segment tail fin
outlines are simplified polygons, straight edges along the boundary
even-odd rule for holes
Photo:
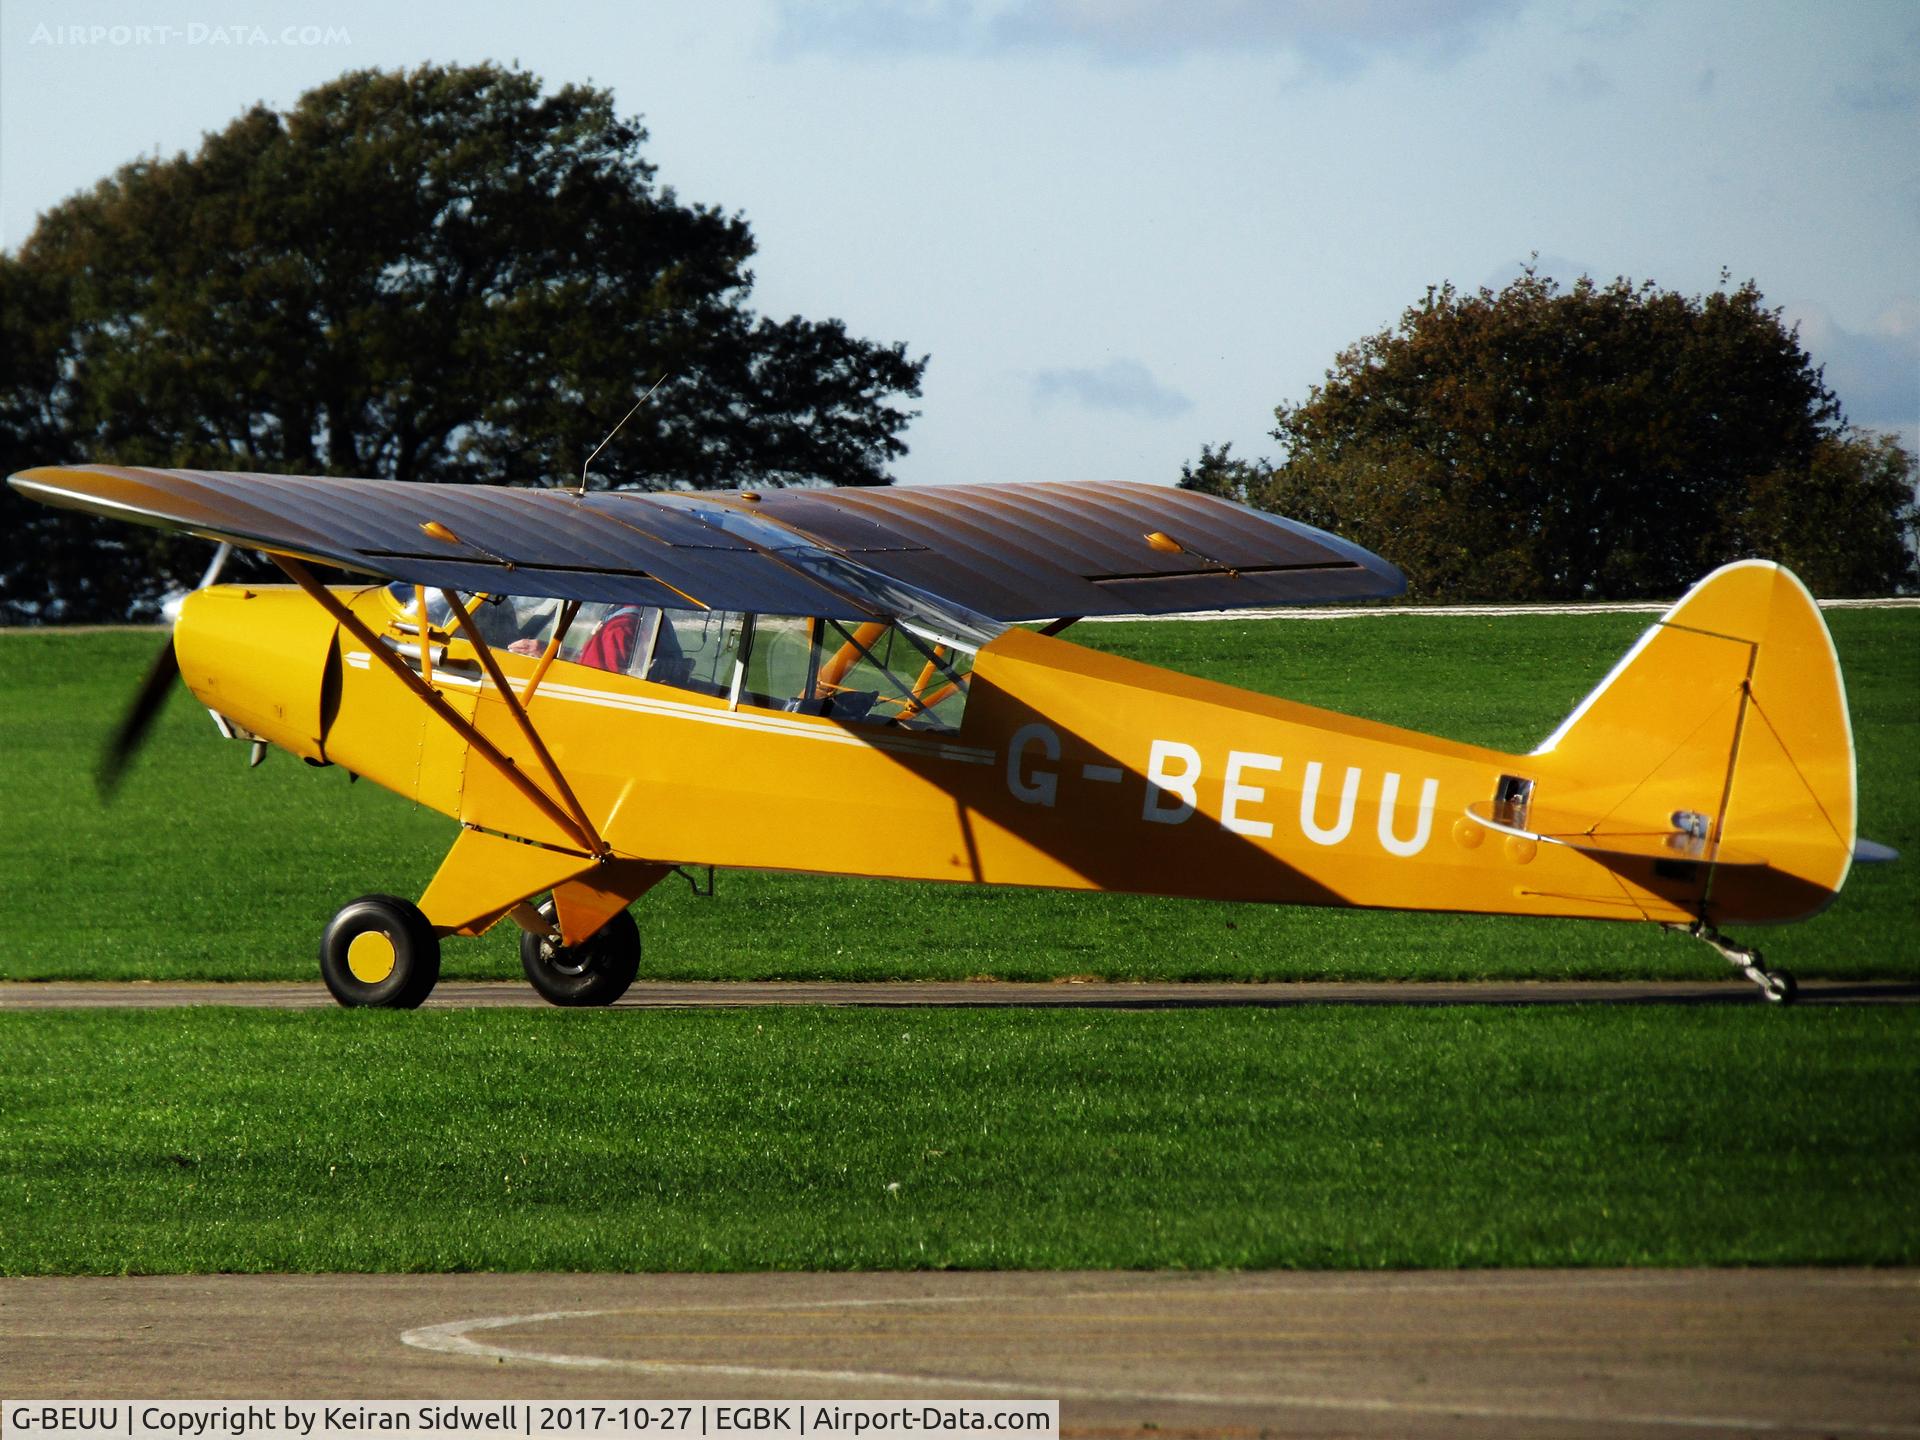
[[[1812,597],[1792,573],[1770,562],[1745,561],[1723,567],[1699,583],[1653,626],[1532,757],[1541,801],[1568,842],[1597,854],[1637,854],[1664,876],[1699,878],[1687,908],[1712,923],[1788,920],[1817,912],[1840,890],[1852,862],[1856,841],[1855,759],[1843,682],[1827,628]]]

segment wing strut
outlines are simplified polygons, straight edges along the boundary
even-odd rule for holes
[[[527,743],[545,770],[580,832],[588,839],[590,852],[600,857],[608,854],[610,848],[599,835],[529,718],[519,698],[498,667],[497,661],[474,625],[468,611],[453,590],[441,590],[443,595]],[[550,642],[549,652],[558,647]]]
[[[533,698],[556,656],[580,608],[581,601],[566,601],[555,628],[519,698],[523,707],[531,704]]]
[[[606,848],[590,825],[585,829],[474,726],[446,703],[437,691],[425,685],[365,623],[318,582],[300,561],[279,553],[268,552],[280,568],[409,689],[542,814],[588,854],[603,854]],[[510,690],[502,690],[524,722],[524,716]],[[479,652],[490,661],[491,653],[483,648]]]
[[[431,635],[428,620],[428,604],[424,585],[415,585],[414,590],[419,644],[418,649],[421,680],[431,689],[432,681]]]

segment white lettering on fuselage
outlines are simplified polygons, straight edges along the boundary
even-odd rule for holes
[[[1201,810],[1200,790],[1209,770],[1198,748],[1182,741],[1155,739],[1150,744],[1144,771],[1145,785],[1140,814],[1144,822],[1171,826],[1186,823]],[[1284,756],[1230,749],[1221,774],[1219,824],[1225,831],[1260,840],[1275,836],[1274,806],[1268,795],[1274,779],[1287,768]],[[1322,789],[1329,777],[1322,761],[1307,761],[1300,772],[1298,819],[1300,834],[1314,845],[1332,847],[1350,839],[1367,778],[1361,766],[1345,766],[1336,806],[1322,802]],[[1021,726],[1008,745],[1005,774],[1012,796],[1027,804],[1055,809],[1060,799],[1060,764],[1064,751],[1059,733],[1041,721]],[[1375,837],[1387,854],[1406,859],[1421,853],[1430,841],[1439,788],[1437,778],[1422,779],[1409,835],[1399,833],[1409,819],[1400,815],[1403,775],[1389,770],[1379,777]],[[1088,762],[1079,768],[1081,778],[1103,784],[1119,783],[1126,772],[1119,766]]]
[[[1403,857],[1410,857],[1420,852],[1428,842],[1438,787],[1436,779],[1424,781],[1415,832],[1411,839],[1403,841],[1396,837],[1393,826],[1394,812],[1401,778],[1399,774],[1390,772],[1384,778],[1378,812],[1378,838],[1382,846],[1392,854]]]
[[[1331,827],[1322,827],[1318,822],[1317,798],[1323,768],[1319,761],[1306,764],[1301,794],[1300,821],[1303,834],[1314,843],[1325,846],[1336,845],[1346,838],[1352,826],[1362,775],[1360,767],[1348,767],[1342,788],[1338,818]]]
[[[1022,768],[1027,749],[1037,746],[1047,762],[1057,762],[1062,754],[1059,735],[1050,727],[1037,722],[1028,724],[1015,733],[1009,745],[1006,774],[1009,787],[1015,797],[1025,802],[1052,808],[1057,798],[1057,778],[1054,773],[1036,768],[1024,776]]]
[[[1263,801],[1266,793],[1263,787],[1245,783],[1243,777],[1248,770],[1268,770],[1277,772],[1283,767],[1280,757],[1252,752],[1231,751],[1228,758],[1221,811],[1221,824],[1223,828],[1238,834],[1266,838],[1273,836],[1273,826],[1270,821],[1245,818],[1238,813],[1241,803],[1257,805]]]
[[[1198,804],[1196,786],[1201,770],[1199,752],[1189,744],[1157,739],[1152,742],[1146,779],[1148,783],[1142,814],[1144,820],[1166,824],[1182,823],[1194,814]],[[1177,797],[1174,803],[1169,804],[1169,797]]]

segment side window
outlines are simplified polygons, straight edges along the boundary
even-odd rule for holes
[[[812,692],[817,663],[816,622],[807,618],[759,615],[754,619],[740,702],[766,708],[796,710]]]
[[[740,674],[738,704],[822,716],[852,724],[881,724],[934,731],[958,731],[964,710],[973,655],[885,622],[856,622],[588,602],[581,604],[558,652],[564,660],[710,696],[733,697],[736,671]],[[549,616],[540,626],[542,644],[553,623]]]
[[[846,723],[887,724],[917,729],[958,730],[963,711],[971,655],[932,643],[884,622],[861,623],[762,615],[753,617],[739,703],[837,719]]]
[[[529,649],[535,652],[544,647],[561,612],[561,602],[553,599],[504,595],[462,596],[476,628],[489,647],[497,651],[515,648],[517,641],[522,652]]]
[[[723,696],[731,694],[736,661],[742,652],[749,617],[739,611],[663,611],[664,620],[656,646],[656,672],[648,678],[705,694]],[[668,669],[667,653],[676,648],[679,656],[670,669],[683,672],[675,679]]]
[[[582,602],[558,652],[561,660],[706,694],[724,696],[731,693],[735,661],[740,652],[748,618],[739,612],[683,610],[600,602]]]
[[[617,603],[585,602],[580,605],[558,652],[561,659],[614,673],[630,673],[644,661],[648,636],[658,612],[649,608]]]
[[[853,722],[888,723],[918,729],[957,731],[963,714],[972,655],[924,639],[894,625],[877,622],[856,624],[828,621],[823,624],[823,642],[815,688],[827,714]]]

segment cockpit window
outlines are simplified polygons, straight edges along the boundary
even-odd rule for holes
[[[805,617],[755,616],[750,650],[744,672],[741,702],[765,708],[786,709],[789,702],[811,695],[818,664],[818,653],[813,634],[818,623]]]
[[[658,612],[645,607],[622,604],[589,602],[581,604],[558,652],[561,659],[617,673],[641,673],[641,667],[636,663],[644,659],[649,629]]]
[[[893,724],[919,729],[957,730],[963,712],[972,655],[886,622],[847,623],[823,619],[588,603],[581,606],[560,648],[560,658],[753,707],[829,717],[852,723]]]
[[[518,648],[523,652],[537,653],[544,648],[562,611],[562,601],[548,598],[498,595],[462,598],[478,631],[489,646],[497,650]]]
[[[542,654],[565,619],[557,659],[727,700],[732,704],[832,718],[844,722],[953,732],[961,724],[973,656],[970,649],[939,642],[913,622],[849,621],[592,602],[565,604],[552,598],[459,594],[489,648],[530,656]],[[396,628],[411,632],[418,624],[415,588],[397,582],[389,587],[400,614]],[[449,606],[438,590],[428,590],[426,616],[430,627],[444,632],[456,626]]]
[[[911,728],[950,730],[959,728],[972,657],[887,622],[846,623],[819,619],[754,616],[751,626],[738,703],[828,717],[851,723],[893,724]]]
[[[417,629],[418,617],[418,594],[415,586],[399,581],[388,583],[387,589],[398,609],[403,623],[402,628],[409,630]],[[429,588],[425,590],[427,605],[427,619],[429,626],[435,629],[446,629],[454,624],[450,607],[443,593],[437,589]],[[462,604],[470,604],[472,597],[463,593]]]
[[[482,594],[462,591],[456,593],[488,646],[498,650],[539,648],[545,645],[562,610],[561,601],[539,597]],[[459,625],[442,590],[431,588],[426,590],[426,617],[429,628],[455,634]],[[399,609],[398,629],[412,631],[418,626],[418,599],[414,585],[393,581],[387,587]]]
[[[963,713],[973,656],[971,651],[941,644],[900,625],[877,622],[858,623],[821,622],[821,657],[814,688],[827,713],[846,719],[895,724],[913,729],[958,730]]]
[[[599,669],[714,695],[728,695],[747,617],[735,612],[668,610],[647,606],[588,602],[580,605],[559,650],[561,659]]]

